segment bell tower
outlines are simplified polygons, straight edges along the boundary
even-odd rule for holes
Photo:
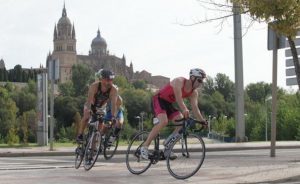
[[[60,65],[60,82],[64,83],[65,82],[71,80],[72,76],[72,66],[77,63],[76,62],[76,35],[75,33],[74,22],[72,26],[69,18],[67,16],[67,12],[64,4],[64,6],[62,12],[62,16],[59,20],[57,24],[55,24],[54,29],[53,40],[54,46],[52,56],[53,59],[59,59]]]

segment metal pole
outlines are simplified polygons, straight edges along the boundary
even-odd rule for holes
[[[272,104],[271,123],[271,148],[270,155],[271,157],[275,157],[275,153],[276,135],[276,123],[277,105],[277,60],[278,52],[277,54],[278,48],[278,37],[276,33],[274,35],[274,40],[273,57],[273,66],[272,91]]]
[[[54,79],[51,79],[51,89],[50,104],[50,151],[53,151],[53,143],[54,139],[53,141],[54,125]]]
[[[234,49],[235,71],[235,105],[236,133],[236,142],[244,142],[245,140],[245,128],[244,107],[244,96],[243,75],[243,68],[242,39],[241,18],[240,10],[238,6],[234,2],[233,6],[233,10],[234,16],[233,14],[234,32]]]
[[[209,115],[208,127],[209,129],[208,138],[210,136],[211,130],[211,115]]]
[[[267,129],[268,119],[268,115],[267,102],[266,104],[266,118],[265,131],[265,140],[268,141],[267,134]]]

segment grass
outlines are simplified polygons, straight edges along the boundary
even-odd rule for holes
[[[5,144],[0,144],[0,149],[3,148],[19,148],[34,147],[38,147],[37,143],[30,143],[28,144],[15,144],[11,145]]]
[[[24,148],[37,147],[41,147],[36,143],[30,143],[28,144],[15,144],[11,145],[5,144],[0,144],[0,149],[3,148]],[[73,147],[77,145],[75,142],[54,142],[54,147]],[[128,143],[127,140],[119,140],[119,145],[123,146],[126,145],[127,147]],[[47,146],[50,146],[50,144],[49,142]]]

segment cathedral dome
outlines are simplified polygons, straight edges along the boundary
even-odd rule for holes
[[[107,45],[105,39],[101,37],[99,29],[98,28],[97,35],[92,41],[92,46],[106,46]]]
[[[65,5],[64,6],[62,13],[62,17],[59,19],[58,24],[59,25],[71,25],[71,21],[70,20],[67,16]]]
[[[67,17],[61,17],[58,22],[58,25],[62,25],[66,24],[71,25],[71,22],[69,18]]]

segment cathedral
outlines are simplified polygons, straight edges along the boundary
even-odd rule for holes
[[[77,55],[76,48],[76,34],[74,24],[72,25],[70,20],[67,16],[67,12],[64,4],[62,12],[62,16],[54,27],[53,40],[53,52],[48,54],[46,62],[48,68],[48,61],[52,59],[59,59],[59,75],[60,77],[59,82],[63,83],[71,80],[72,76],[72,66],[75,64],[82,64],[86,65],[94,72],[102,68],[109,69],[113,71],[118,75],[124,76],[128,81],[133,81],[137,79],[145,80],[149,84],[151,84],[159,88],[170,81],[170,79],[166,77],[160,76],[153,76],[148,72],[144,70],[141,72],[134,72],[132,62],[129,67],[126,64],[126,59],[124,54],[122,58],[109,54],[106,41],[101,35],[99,28],[96,36],[92,41],[90,50],[88,55]]]

